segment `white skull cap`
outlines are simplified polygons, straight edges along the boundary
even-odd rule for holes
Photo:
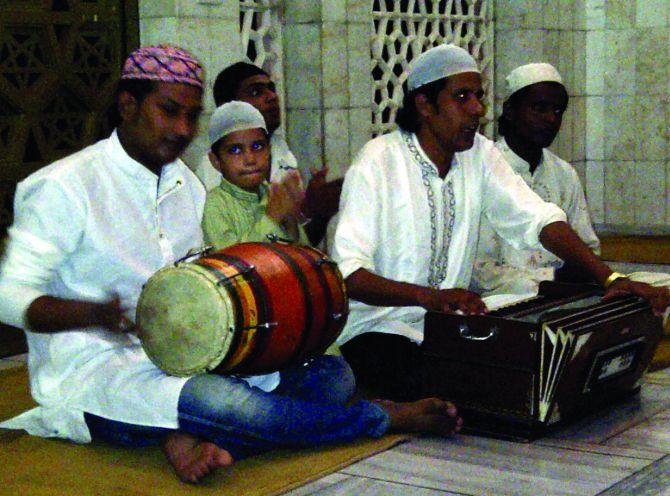
[[[452,44],[442,44],[428,50],[412,61],[410,65],[408,80],[408,91],[412,91],[432,82],[451,76],[458,74],[472,72],[480,73],[477,63],[473,57],[464,49]]]
[[[562,79],[555,67],[548,63],[531,63],[518,67],[510,72],[505,79],[506,83],[505,96],[505,101],[516,92],[528,86],[539,83],[546,82],[555,82],[563,85]]]
[[[218,107],[213,114],[210,120],[209,127],[209,133],[210,147],[218,141],[229,134],[237,131],[260,128],[267,132],[265,121],[261,113],[254,107],[248,103],[240,101],[230,101]]]

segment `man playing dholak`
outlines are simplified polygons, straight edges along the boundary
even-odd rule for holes
[[[231,464],[234,459],[278,447],[301,447],[348,441],[361,436],[380,436],[389,430],[424,431],[448,435],[458,430],[461,423],[452,404],[435,399],[409,404],[361,401],[348,405],[355,384],[350,369],[340,360],[334,370],[309,370],[309,374],[294,374],[269,394],[241,378],[204,374],[191,377],[172,377],[159,370],[147,357],[131,323],[143,283],[161,267],[171,264],[202,243],[201,219],[205,193],[197,178],[178,158],[196,132],[203,91],[203,69],[190,54],[173,46],[142,47],[126,59],[116,99],[122,122],[110,137],[48,166],[22,181],[17,187],[14,222],[0,275],[0,321],[26,329],[31,392],[39,406],[1,425],[5,428],[24,429],[37,436],[65,438],[82,443],[99,440],[131,446],[160,444],[180,479],[195,482],[216,468]],[[281,396],[284,386],[291,386],[295,396]],[[333,385],[333,373],[339,381],[337,388],[325,389],[324,384]]]
[[[594,231],[582,186],[574,167],[547,149],[556,137],[561,127],[563,115],[568,106],[569,97],[560,75],[554,67],[547,63],[531,63],[516,68],[507,75],[503,111],[498,120],[498,131],[501,137],[495,144],[513,170],[544,200],[558,205],[566,214],[568,223],[579,236],[595,253],[599,253],[600,243]],[[564,265],[562,260],[544,249],[517,249],[496,234],[484,217],[481,222],[478,249],[473,271],[472,289],[484,295],[503,294],[536,294],[541,281],[554,279],[577,282],[588,281],[589,277],[577,268]],[[628,275],[633,279],[656,285],[670,285],[670,275],[663,273],[637,272]]]
[[[343,273],[352,302],[350,316],[338,343],[353,369],[358,383],[371,393],[396,400],[415,399],[421,395],[423,321],[426,310],[473,314],[487,312],[480,296],[468,290],[476,251],[480,219],[485,218],[501,238],[517,248],[545,248],[586,272],[608,290],[608,297],[617,293],[635,293],[649,300],[656,312],[662,312],[670,302],[668,291],[628,280],[602,263],[566,222],[566,216],[556,205],[542,201],[511,169],[493,143],[476,132],[484,114],[482,80],[475,60],[464,50],[453,45],[442,45],[429,50],[411,62],[407,93],[398,120],[399,130],[374,139],[365,145],[345,177],[340,213],[332,254]]]

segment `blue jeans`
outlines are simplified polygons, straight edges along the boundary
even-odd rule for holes
[[[187,381],[180,395],[178,408],[179,430],[210,441],[229,451],[236,460],[276,448],[289,447],[309,447],[350,441],[361,436],[379,437],[385,433],[391,423],[388,415],[381,407],[366,400],[347,405],[356,387],[350,367],[341,357],[323,356],[310,360],[306,364],[281,371],[281,382],[275,390],[268,393],[250,386],[241,378],[209,374],[197,375]],[[170,429],[134,425],[111,420],[86,413],[85,418],[93,439],[128,446],[158,445]]]

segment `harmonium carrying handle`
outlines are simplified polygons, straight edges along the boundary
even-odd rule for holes
[[[460,337],[467,340],[476,341],[484,341],[491,340],[497,338],[498,330],[496,326],[491,327],[487,335],[479,336],[472,333],[467,323],[463,322],[458,325],[459,333]]]

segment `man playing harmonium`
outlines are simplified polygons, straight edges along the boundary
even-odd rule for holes
[[[476,133],[484,111],[481,75],[475,60],[462,48],[443,44],[424,53],[412,62],[407,82],[409,88],[397,120],[400,129],[366,143],[346,175],[332,255],[340,265],[352,301],[350,317],[337,343],[356,374],[357,382],[372,394],[402,401],[421,396],[421,385],[423,324],[426,310],[474,314],[488,311],[478,295],[467,290],[470,282],[480,220],[484,216],[500,236],[516,248],[545,248],[570,263],[580,267],[611,293],[633,293],[648,299],[658,313],[670,304],[669,291],[633,282],[605,266],[567,224],[565,214],[555,205],[542,201],[511,169],[492,142]]]
[[[300,447],[347,441],[362,436],[379,436],[391,429],[452,434],[461,426],[453,405],[435,398],[411,404],[362,401],[348,404],[355,385],[348,365],[334,356],[289,370],[287,379],[257,387],[244,378],[211,374],[174,378],[152,364],[133,329],[135,310],[142,286],[153,273],[202,245],[201,219],[206,192],[195,176],[178,158],[196,132],[203,91],[203,69],[189,53],[171,46],[143,47],[132,53],[125,62],[116,100],[122,122],[110,137],[42,169],[20,183],[16,192],[15,217],[0,274],[0,320],[25,329],[29,348],[28,363],[32,396],[40,406],[2,424],[4,428],[24,429],[35,436],[64,438],[83,443],[98,439],[128,446],[159,444],[181,480],[195,482],[216,468],[232,464],[233,459],[278,447]],[[337,389],[323,387],[337,380]]]

